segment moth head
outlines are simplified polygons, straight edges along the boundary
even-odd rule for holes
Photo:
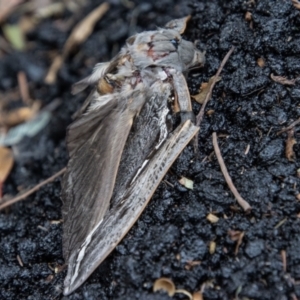
[[[144,32],[131,37],[127,39],[127,47],[133,61],[133,63],[138,69],[142,69],[151,66],[169,67],[174,68],[182,72],[187,70],[197,65],[201,66],[204,62],[204,54],[198,50],[194,44],[188,41],[183,39],[181,35],[184,31],[187,23],[190,18],[190,16],[184,18],[171,21],[166,24],[164,28],[153,31]]]

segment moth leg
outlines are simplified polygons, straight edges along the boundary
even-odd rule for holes
[[[192,110],[192,106],[191,102],[190,95],[186,81],[184,75],[178,71],[174,70],[172,73],[173,77],[173,85],[179,106],[181,121],[181,123],[185,123],[187,120],[191,120],[193,124],[194,122],[195,124],[195,116]]]

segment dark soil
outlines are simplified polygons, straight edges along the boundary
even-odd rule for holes
[[[3,93],[17,87],[17,71],[24,70],[29,80],[32,96],[47,105],[58,98],[62,103],[55,111],[49,125],[35,137],[20,142],[14,149],[18,155],[12,172],[4,186],[4,194],[16,194],[18,186],[27,187],[32,186],[63,168],[67,162],[65,139],[66,126],[71,122],[71,115],[79,108],[87,93],[72,97],[69,90],[72,84],[90,73],[95,63],[108,60],[115,55],[129,35],[163,25],[168,21],[191,13],[193,17],[186,32],[186,38],[193,41],[198,40],[199,49],[206,50],[206,64],[203,69],[193,71],[188,78],[191,94],[197,94],[201,82],[206,82],[216,73],[221,61],[233,44],[236,48],[222,72],[222,80],[217,83],[206,110],[214,110],[213,114],[205,115],[199,137],[199,158],[195,158],[192,144],[186,148],[165,177],[174,187],[162,182],[142,216],[115,250],[80,288],[68,297],[63,297],[62,292],[66,270],[56,274],[51,267],[64,264],[62,253],[62,223],[51,222],[61,219],[60,180],[41,188],[38,192],[0,214],[0,299],[121,299],[170,299],[165,293],[152,293],[153,282],[159,277],[170,277],[177,287],[191,292],[198,291],[205,282],[204,300],[223,299],[300,299],[300,203],[296,196],[300,194],[300,145],[294,145],[296,160],[288,161],[285,154],[287,132],[277,136],[277,132],[300,117],[300,80],[293,86],[285,86],[271,80],[270,73],[293,79],[300,75],[300,12],[287,0],[233,1],[173,1],[169,0],[149,1],[131,1],[135,6],[129,10],[125,1],[111,0],[112,5],[108,13],[97,24],[91,36],[65,63],[59,73],[57,83],[49,87],[43,79],[51,63],[48,52],[61,49],[70,33],[61,31],[54,19],[45,20],[27,36],[31,44],[30,50],[2,55],[0,62],[0,87]],[[237,204],[225,181],[213,151],[212,132],[218,132],[221,151],[229,172],[238,190],[253,208],[251,214],[245,214]],[[236,256],[235,251],[236,244],[228,234],[229,230],[241,231],[245,234]],[[194,190],[188,190],[178,183],[180,175],[194,180]],[[92,1],[76,18],[80,20],[102,1]],[[218,216],[219,222],[212,224],[205,218],[211,212]],[[212,240],[216,243],[215,253],[210,254],[209,245]],[[252,21],[245,21],[245,12],[252,12]],[[299,144],[300,128],[298,124],[294,134]],[[188,261],[202,261],[198,265],[188,268]],[[256,61],[261,57],[266,65],[261,68]],[[176,294],[173,299],[187,299],[183,295]],[[60,19],[67,20],[71,14],[66,12]],[[197,114],[201,105],[194,103],[194,110]],[[22,259],[24,266],[18,264],[17,255]],[[286,270],[282,263],[286,253]],[[249,144],[249,154],[244,153]],[[16,16],[8,21],[16,22]]]

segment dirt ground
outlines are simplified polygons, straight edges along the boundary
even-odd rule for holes
[[[64,297],[62,292],[66,269],[55,274],[55,268],[64,264],[62,253],[61,193],[60,178],[43,187],[25,200],[13,205],[0,213],[0,298],[9,300],[22,299],[32,300],[45,299],[113,299],[124,300],[171,299],[165,292],[152,293],[153,282],[159,277],[171,278],[178,289],[184,289],[192,293],[202,289],[204,300],[251,299],[300,300],[300,146],[295,143],[290,161],[286,154],[288,136],[300,142],[300,124],[296,125],[291,132],[277,133],[300,117],[300,11],[289,0],[227,1],[185,0],[127,1],[110,0],[111,7],[95,27],[88,39],[70,54],[59,71],[56,83],[48,85],[43,81],[56,53],[62,49],[73,27],[65,24],[71,19],[75,25],[102,1],[90,1],[74,15],[66,9],[62,15],[44,19],[27,33],[27,50],[0,52],[0,97],[18,88],[17,75],[21,70],[27,74],[32,99],[40,99],[44,107],[56,100],[60,103],[52,113],[51,121],[41,132],[14,145],[15,165],[4,185],[3,193],[15,195],[21,187],[30,187],[47,178],[64,167],[68,161],[64,135],[73,115],[88,93],[72,96],[69,91],[72,84],[90,73],[95,63],[108,60],[116,54],[129,35],[163,25],[169,20],[191,14],[192,18],[185,34],[186,39],[198,42],[198,48],[207,52],[205,68],[189,73],[188,80],[191,94],[197,94],[201,83],[206,82],[215,74],[223,58],[232,46],[236,47],[221,74],[222,80],[215,85],[199,134],[199,157],[195,157],[192,144],[187,147],[171,168],[138,221],[119,245],[83,285],[70,296]],[[252,207],[251,214],[245,214],[236,202],[224,179],[213,151],[212,132],[217,132],[223,158],[234,183],[240,193]],[[194,189],[190,191],[177,182],[182,175],[194,181]],[[272,79],[271,74],[297,80],[291,85],[285,85]],[[13,24],[19,21],[23,13],[16,11],[6,22]],[[210,212],[219,218],[215,224],[206,219]],[[193,108],[196,115],[202,106],[194,102]],[[183,294],[176,294],[173,299],[188,299]],[[20,97],[11,105],[17,107],[21,102]]]

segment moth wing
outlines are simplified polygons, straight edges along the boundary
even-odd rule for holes
[[[64,222],[63,245],[64,258],[68,260],[69,256],[85,242],[89,234],[102,219],[109,205],[113,190],[119,164],[125,143],[131,127],[135,112],[127,107],[128,98],[121,99],[119,94],[110,94],[95,99],[90,105],[86,113],[82,114],[76,121],[69,126],[67,136],[67,144],[70,158],[68,163],[67,170],[62,182],[62,194],[63,206],[62,210]]]
[[[157,187],[174,161],[198,131],[199,127],[195,126],[189,120],[175,129],[163,143],[151,159],[146,167],[132,184],[124,196],[122,201],[117,201],[115,204],[105,216],[102,223],[98,225],[89,237],[89,242],[85,246],[83,253],[70,255],[68,273],[65,281],[64,295],[68,295],[82,284],[99,265],[110,253],[126,234],[138,218],[148,203]]]
[[[99,80],[106,73],[110,66],[111,62],[103,62],[105,63],[100,63],[96,64],[91,75],[83,79],[76,83],[72,86],[72,94],[75,95],[79,93],[85,89],[90,85],[96,84]]]

